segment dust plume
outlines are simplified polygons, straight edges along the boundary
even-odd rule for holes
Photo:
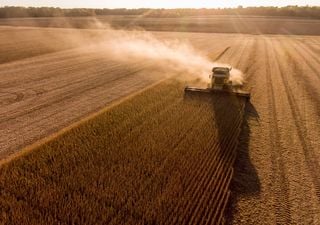
[[[176,39],[166,40],[162,40],[158,39],[149,32],[141,31],[134,31],[114,30],[107,26],[106,29],[107,30],[106,41],[99,47],[104,49],[107,54],[117,60],[127,62],[139,60],[144,60],[151,63],[156,69],[160,69],[169,73],[174,72],[180,76],[183,75],[189,77],[201,78],[204,81],[208,82],[208,77],[213,66],[221,66],[224,64],[213,62],[205,55],[199,51],[196,50],[191,44],[186,41],[181,41]],[[243,77],[241,71],[234,69],[231,72],[230,79],[234,85],[242,85],[243,81]],[[229,65],[224,65],[225,66],[232,67]]]
[[[238,69],[237,68],[233,68],[232,65],[228,64],[221,63],[215,62],[214,62],[212,66],[215,67],[225,67],[232,68],[232,70],[230,72],[230,76],[229,80],[231,81],[233,86],[242,86],[244,83],[244,76],[242,72]]]
[[[184,75],[194,75],[203,79],[209,75],[213,63],[203,55],[195,50],[190,44],[182,42],[178,40],[159,40],[149,33],[141,31],[132,31],[128,32],[124,31],[114,31],[104,44],[104,48],[118,60],[128,61],[140,59],[141,60],[145,60],[152,63],[156,67],[169,71],[173,71],[186,74]]]
[[[238,69],[233,68],[231,72],[230,73],[230,79],[232,83],[233,86],[242,86],[244,82],[244,77],[242,72]]]

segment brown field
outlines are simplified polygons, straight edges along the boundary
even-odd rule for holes
[[[9,224],[66,224],[74,223],[89,224],[121,223],[132,224],[198,224],[224,222],[228,224],[320,224],[320,122],[320,74],[320,36],[227,34],[154,32],[157,38],[163,40],[172,39],[187,40],[198,50],[213,60],[218,59],[242,70],[246,78],[245,88],[252,92],[251,103],[244,108],[243,102],[222,96],[206,99],[183,99],[183,81],[172,78],[155,85],[65,132],[47,143],[28,150],[3,162],[0,169],[0,223]],[[109,57],[103,50],[83,45],[91,42],[103,42],[103,31],[91,30],[75,31],[68,29],[20,28],[2,27],[0,37],[1,50],[7,53],[0,56],[0,156],[4,158],[26,146],[122,98],[163,79],[162,72],[169,77],[181,76],[177,71],[156,70],[155,63],[149,60],[119,61]],[[74,40],[74,32],[81,32],[81,39]],[[38,38],[40,34],[47,39]],[[297,34],[306,32],[301,29]]]
[[[56,220],[63,224],[75,223],[88,224],[139,224],[144,223],[171,224],[176,223],[183,224],[189,221],[196,224],[208,222],[221,223],[229,194],[228,188],[233,172],[232,165],[235,159],[243,112],[244,102],[236,99],[224,97],[203,99],[191,98],[183,101],[182,84],[170,80],[162,83],[134,97],[67,132],[46,144],[32,150],[2,166],[0,171],[2,192],[1,207],[4,211],[2,219],[5,223],[40,224],[54,224]],[[195,136],[202,137],[195,140]]]
[[[152,18],[137,16],[110,16],[88,17],[77,17],[65,18],[61,17],[55,18],[16,18],[0,19],[0,25],[17,26],[36,26],[43,27],[96,28],[100,29],[106,26],[110,25],[115,28],[122,29],[131,29],[142,28],[149,31],[161,31],[184,32],[227,33],[260,34],[279,34],[316,35],[320,35],[320,21],[317,19],[310,19],[294,17],[271,17],[255,16],[227,15],[219,15],[215,16],[189,16],[178,18]]]
[[[86,115],[103,107],[108,103],[137,91],[163,78],[159,73],[152,68],[152,62],[143,60],[135,60],[129,63],[116,61],[106,57],[106,51],[97,49],[92,50],[88,47],[75,48],[84,43],[88,45],[93,43],[85,39],[92,36],[98,40],[101,38],[99,32],[86,31],[79,34],[74,31],[61,29],[59,34],[53,29],[37,29],[3,28],[1,33],[2,37],[0,43],[4,43],[2,49],[8,54],[2,54],[2,62],[11,62],[0,65],[0,83],[1,91],[0,102],[1,106],[0,110],[1,118],[0,125],[1,129],[0,142],[0,156],[4,156],[51,133],[60,129]],[[226,48],[226,44],[213,49],[218,45],[219,36],[214,39],[218,42],[209,48],[212,49],[211,56],[214,57]],[[204,42],[207,38],[206,33],[195,37],[195,45],[204,48]],[[159,37],[163,39],[173,37],[175,33],[163,34],[159,33]],[[46,37],[46,41],[34,39],[34,35]],[[74,44],[68,47],[74,49],[62,50],[70,42]],[[187,38],[191,35],[181,35],[181,38]],[[227,40],[236,40],[231,35]],[[35,57],[26,57],[28,52]],[[30,43],[36,46],[30,50]],[[8,42],[15,42],[9,46]],[[20,37],[16,34],[18,30]],[[23,57],[27,59],[18,60]]]

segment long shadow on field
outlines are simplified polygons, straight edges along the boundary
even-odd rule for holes
[[[231,194],[225,213],[226,224],[233,224],[233,216],[237,209],[237,205],[241,198],[251,196],[256,196],[260,194],[261,187],[257,172],[254,166],[251,162],[249,152],[249,148],[250,138],[251,132],[250,127],[252,124],[259,123],[259,117],[258,113],[254,107],[250,102],[247,102],[244,109],[243,124],[242,122],[241,131],[239,137],[239,143],[237,149],[237,155],[236,160],[234,164],[234,174],[231,183],[230,188]]]
[[[213,94],[194,93],[186,95],[185,99],[196,101],[200,101],[207,105],[209,110],[213,110],[213,119],[212,124],[216,133],[215,137],[218,146],[211,149],[218,154],[217,160],[219,160],[223,171],[223,175],[219,179],[228,181],[224,185],[218,188],[231,190],[231,194],[229,198],[229,203],[226,209],[225,218],[228,223],[232,221],[232,215],[239,198],[244,195],[258,195],[260,192],[260,182],[255,169],[250,160],[249,154],[250,128],[249,120],[259,121],[259,116],[253,105],[249,102],[234,96],[219,94],[211,95]],[[221,196],[220,199],[223,204],[227,204],[228,197]],[[234,173],[227,173],[234,168]],[[224,210],[223,207],[218,210]]]
[[[244,99],[240,99],[234,96],[229,96],[221,95],[218,100],[212,101],[212,104],[215,116],[215,125],[217,126],[218,134],[218,140],[220,145],[220,149],[224,151],[231,151],[231,165],[234,169],[232,180],[230,186],[231,193],[230,202],[236,202],[239,197],[245,195],[256,195],[260,193],[260,182],[255,168],[250,159],[249,153],[250,133],[251,135],[250,124],[259,123],[259,115],[255,108],[250,101],[245,101]]]

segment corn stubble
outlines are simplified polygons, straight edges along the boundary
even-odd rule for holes
[[[229,196],[228,188],[233,171],[232,167],[235,157],[235,151],[242,121],[244,103],[234,99],[229,100],[222,96],[210,98],[183,100],[183,85],[173,80],[162,83],[68,131],[57,138],[2,165],[0,169],[0,223],[7,224],[171,224],[217,224],[223,222],[223,212]]]

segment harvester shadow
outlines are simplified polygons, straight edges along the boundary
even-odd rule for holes
[[[234,174],[233,179],[231,185],[231,189],[233,197],[235,198],[239,197],[243,195],[258,195],[260,192],[260,182],[256,170],[254,166],[251,162],[249,151],[250,151],[249,147],[250,141],[251,130],[250,126],[253,124],[259,123],[259,116],[256,110],[253,105],[249,102],[247,102],[244,109],[243,121],[241,127],[241,131],[239,137],[239,143],[237,149],[237,155],[236,160],[234,164]]]
[[[256,170],[251,162],[249,154],[250,132],[250,120],[259,123],[259,117],[258,113],[250,101],[231,95],[215,94],[215,95],[199,93],[185,94],[185,100],[194,100],[209,104],[209,108],[213,110],[214,117],[213,124],[215,126],[217,142],[219,147],[216,150],[220,156],[219,159],[223,161],[224,170],[227,171],[233,168],[233,176],[229,186],[231,193],[228,204],[225,210],[225,219],[228,225],[233,219],[232,215],[236,209],[237,202],[244,196],[252,196],[259,195],[260,191],[260,182]]]
[[[230,187],[231,194],[225,213],[226,224],[233,224],[234,215],[237,210],[237,206],[241,199],[245,199],[249,197],[260,196],[261,186],[260,181],[256,170],[250,159],[250,148],[249,148],[251,132],[251,126],[259,125],[259,115],[257,111],[251,102],[247,102],[244,109],[243,121],[241,127],[241,131],[239,137],[239,143],[237,149],[237,156],[234,165],[234,172]]]
[[[260,192],[260,182],[255,168],[251,161],[249,152],[250,136],[251,135],[250,124],[255,123],[259,123],[259,115],[252,103],[236,96],[220,95],[217,100],[211,102],[213,111],[215,116],[215,121],[214,121],[218,131],[218,141],[221,151],[230,151],[235,154],[232,158],[233,175],[230,186],[231,194],[231,201],[237,201],[237,198],[244,195],[258,195]]]

